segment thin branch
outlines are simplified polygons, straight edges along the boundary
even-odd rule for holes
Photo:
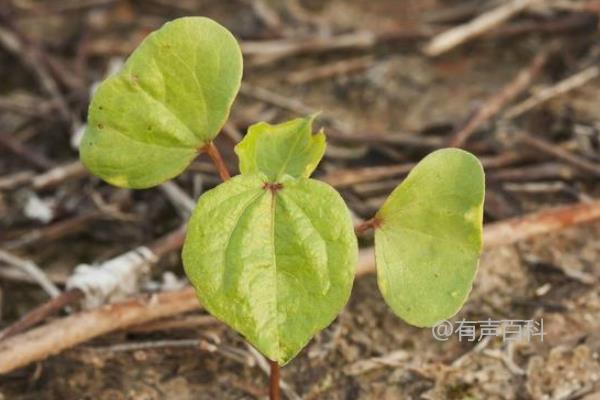
[[[385,166],[372,166],[356,168],[340,169],[335,170],[319,178],[323,181],[337,188],[345,188],[360,183],[378,180],[407,174],[417,164],[413,163],[407,163],[405,164],[401,164]]]
[[[559,231],[570,226],[592,221],[600,218],[600,200],[596,200],[586,203],[578,203],[573,205],[554,208],[549,209],[535,213],[487,225],[484,230],[484,244],[485,248],[491,248],[514,243],[539,235]]]
[[[513,119],[549,100],[556,97],[583,86],[590,81],[596,78],[600,75],[600,67],[596,66],[591,66],[553,85],[538,91],[529,98],[509,109],[504,116],[505,119]]]
[[[276,61],[284,58],[306,53],[317,53],[329,51],[351,49],[363,49],[370,48],[377,43],[378,38],[375,33],[368,31],[359,31],[328,37],[323,37],[317,36],[293,39],[289,39],[265,41],[245,41],[241,43],[242,52],[247,57],[254,60],[253,65],[262,65]]]
[[[222,131],[223,133],[234,145],[238,143],[243,139],[243,135],[235,124],[229,121],[224,124]]]
[[[410,357],[408,352],[404,350],[397,350],[382,356],[374,357],[357,361],[343,368],[344,375],[353,376],[357,376],[384,367],[399,367],[406,364]]]
[[[530,86],[532,82],[539,74],[548,59],[548,52],[544,50],[536,55],[531,63],[524,69],[518,73],[512,81],[511,81],[498,92],[484,102],[484,103],[471,118],[469,118],[465,125],[454,133],[449,145],[452,147],[461,147],[468,139],[481,125],[495,116],[511,101]]]
[[[341,169],[337,169],[320,177],[319,179],[339,189],[349,187],[361,183],[375,181],[402,176],[406,174],[412,170],[416,164],[414,163],[399,164],[386,166],[372,166]],[[514,152],[505,152],[501,154],[487,157],[481,157],[481,163],[487,169],[492,169],[504,167],[511,165],[523,160],[523,156]]]
[[[164,193],[171,203],[175,208],[182,218],[189,218],[195,206],[194,200],[182,189],[173,181],[166,181],[159,186],[159,189]]]
[[[30,311],[17,321],[0,332],[0,340],[20,333],[36,325],[50,316],[55,314],[66,307],[77,303],[85,298],[85,293],[79,288],[71,288],[62,293],[49,302],[43,304]],[[149,245],[148,248],[153,257],[157,259],[181,247],[185,238],[185,225],[156,240]],[[117,259],[123,255],[113,258],[113,260]]]
[[[20,186],[26,185],[30,184],[35,190],[47,189],[55,186],[69,179],[79,178],[88,175],[87,171],[81,162],[77,160],[67,164],[56,166],[39,175],[35,175],[30,171],[19,172],[11,176],[0,178],[0,190],[12,190]]]
[[[424,49],[425,54],[429,56],[437,56],[450,50],[466,42],[491,30],[534,4],[544,0],[512,0],[482,14],[465,24],[453,28],[438,35],[431,39]]]
[[[69,179],[81,178],[88,174],[87,170],[79,160],[62,165],[57,166],[37,176],[33,177],[32,182],[33,188],[37,190],[46,189],[53,187]]]
[[[511,168],[503,168],[499,170],[486,172],[486,180],[489,182],[498,182],[502,181],[517,182],[527,182],[549,180],[560,180],[569,181],[576,178],[583,179],[587,177],[570,166],[563,163],[552,162],[550,163],[539,163],[531,165],[522,165]]]
[[[0,178],[0,191],[11,190],[20,186],[25,185],[30,182],[35,175],[32,171],[20,171],[15,173],[1,177]]]
[[[0,269],[0,280],[3,280],[16,282],[30,284],[37,284],[37,282],[29,275],[19,268],[17,267],[6,266],[6,267]],[[63,285],[66,281],[67,277],[64,273],[60,272],[55,273],[47,274],[50,281],[57,285]]]
[[[295,98],[283,95],[263,87],[243,83],[239,91],[243,95],[300,115],[308,115],[318,113],[321,120],[327,121],[330,127],[327,134],[329,139],[353,143],[386,143],[402,145],[409,147],[414,147],[437,148],[443,145],[444,141],[434,137],[421,136],[417,134],[379,133],[368,132],[364,133],[352,130],[350,124],[310,106]]]
[[[23,259],[0,249],[0,260],[14,266],[18,267],[35,279],[38,284],[46,291],[50,297],[57,297],[61,292],[56,285],[50,281],[41,268],[31,261]]]
[[[203,339],[177,339],[173,340],[161,340],[118,344],[94,349],[101,352],[126,352],[149,349],[153,349],[169,347],[200,347]]]
[[[198,309],[199,305],[193,288],[187,287],[178,291],[162,293],[151,297],[138,298],[120,303],[104,306],[91,311],[86,311],[54,321],[42,326],[0,342],[0,373],[6,373],[52,355],[99,336],[136,325]],[[582,203],[551,209],[488,225],[484,228],[484,243],[485,249],[511,244],[537,235],[560,231],[567,227],[600,219],[600,199],[587,203]],[[361,276],[375,271],[373,247],[360,250],[356,276]]]
[[[141,333],[145,333],[161,331],[171,331],[181,329],[189,330],[190,329],[198,330],[199,327],[204,327],[221,323],[216,318],[210,315],[185,315],[181,316],[176,316],[150,322],[140,325],[138,325],[128,328],[128,332]]]
[[[188,287],[183,290],[138,298],[116,304],[107,305],[91,311],[86,311],[54,321],[46,325],[12,337],[0,342],[0,373],[5,373],[33,362],[40,360],[98,336],[121,329],[197,309],[198,302],[193,288]]]
[[[99,210],[84,211],[82,214],[76,216],[52,223],[46,226],[39,227],[22,234],[17,238],[4,243],[4,247],[12,250],[36,243],[45,242],[49,242],[82,230],[92,221],[102,218],[105,214]]]
[[[330,79],[336,76],[343,75],[347,75],[361,71],[362,71],[372,66],[374,62],[373,56],[369,55],[334,62],[329,64],[321,65],[317,67],[306,69],[306,68],[290,73],[286,78],[289,83],[296,85],[300,85],[319,80]]]
[[[2,21],[2,27],[0,27],[0,45],[1,45],[20,59],[25,67],[29,68],[36,76],[43,90],[47,92],[55,101],[61,116],[65,121],[71,122],[73,117],[64,96],[61,92],[56,81],[53,78],[44,61],[41,49],[37,46],[30,43],[26,43],[26,39],[18,32],[9,29],[10,21],[5,15],[0,14],[0,21]]]
[[[187,226],[183,225],[175,230],[157,239],[148,246],[152,253],[158,258],[162,257],[169,253],[179,249],[182,246],[185,239],[186,227]]]
[[[517,141],[553,157],[564,161],[585,172],[592,174],[595,176],[600,177],[600,165],[596,163],[587,160],[559,147],[543,139],[520,131],[517,135]]]
[[[248,97],[273,105],[282,109],[302,115],[311,115],[318,111],[307,105],[295,98],[290,96],[285,96],[281,94],[262,87],[253,85],[243,82],[240,88],[240,93]]]
[[[11,152],[25,160],[37,169],[44,170],[51,168],[54,166],[53,162],[44,155],[32,150],[16,139],[15,134],[0,134],[0,147],[4,147]]]
[[[54,315],[67,306],[75,303],[84,297],[84,293],[78,289],[72,289],[64,292],[60,295],[45,303],[41,306],[36,308],[28,313],[16,322],[0,332],[0,340],[13,336],[30,328],[46,318],[50,315]]]

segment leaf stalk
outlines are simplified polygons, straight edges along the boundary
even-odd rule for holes
[[[372,229],[376,229],[379,225],[380,227],[381,222],[378,218],[374,217],[361,223],[355,226],[355,234],[357,235],[361,235]]]
[[[208,154],[216,168],[221,179],[225,181],[229,180],[231,177],[230,173],[218,149],[213,142],[211,142],[200,149]]]
[[[280,367],[277,361],[268,360],[270,361],[270,383],[269,400],[280,400]]]

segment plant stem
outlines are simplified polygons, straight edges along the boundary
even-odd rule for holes
[[[230,180],[231,176],[227,168],[219,151],[215,145],[211,142],[203,147],[201,150],[206,152],[210,157],[218,172],[221,179],[224,181]]]
[[[275,361],[270,361],[270,387],[269,396],[270,400],[280,400],[280,368],[279,364]]]
[[[230,180],[231,176],[217,147],[212,142],[200,149],[208,154],[217,170],[221,179],[224,181]],[[269,400],[280,400],[280,365],[275,361],[269,360],[270,364],[270,379]],[[274,191],[281,188],[269,188]]]
[[[363,234],[369,230],[377,228],[380,224],[382,222],[375,217],[374,217],[355,226],[355,235],[359,235]]]

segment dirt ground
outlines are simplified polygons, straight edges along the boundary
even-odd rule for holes
[[[357,218],[370,218],[403,175],[389,174],[342,186],[335,171],[361,171],[370,166],[392,167],[417,161],[434,148],[449,144],[451,138],[488,99],[494,97],[542,52],[548,51],[547,61],[525,89],[473,133],[463,146],[482,158],[516,154],[513,158],[487,170],[486,224],[557,206],[589,201],[600,196],[600,177],[594,170],[518,141],[514,132],[525,132],[600,168],[600,77],[508,119],[506,111],[544,88],[600,63],[599,3],[592,1],[543,2],[483,35],[437,57],[425,56],[422,48],[433,35],[461,24],[503,2],[495,1],[390,0],[265,1],[65,0],[32,1],[0,0],[0,241],[0,248],[38,263],[54,282],[63,283],[78,264],[104,260],[149,242],[183,223],[177,210],[159,189],[134,191],[114,188],[82,172],[41,189],[25,179],[19,184],[19,174],[36,176],[54,167],[78,160],[72,141],[84,121],[91,89],[149,33],[171,18],[187,15],[206,15],[222,23],[241,40],[245,56],[244,82],[248,85],[238,97],[230,118],[235,131],[216,141],[232,171],[238,166],[232,148],[237,134],[258,120],[281,121],[310,111],[321,110],[320,123],[330,135],[326,157],[316,174],[339,188]],[[431,330],[412,328],[393,315],[381,298],[373,274],[356,279],[350,303],[333,324],[318,335],[295,360],[281,370],[288,399],[600,399],[600,220],[484,251],[473,291],[463,310],[450,320],[543,320],[545,336],[517,342],[498,338],[480,342],[435,340]],[[202,316],[192,327],[172,329],[133,329],[97,338],[36,364],[0,376],[0,399],[265,399],[268,378],[241,337],[216,320]],[[7,272],[0,274],[1,326],[7,326],[48,298],[39,287]],[[219,182],[206,159],[202,156],[175,182],[193,197]],[[159,283],[167,271],[183,278],[179,253],[171,252],[153,268],[153,278]],[[296,44],[289,53],[278,54],[269,43],[276,40]],[[347,69],[319,79],[320,68],[337,64]],[[350,45],[342,46],[335,39],[348,34]],[[372,246],[372,237],[361,238],[361,246]],[[377,140],[382,135],[396,136],[398,140]],[[13,35],[22,45],[11,47]],[[206,315],[195,311],[188,318]]]

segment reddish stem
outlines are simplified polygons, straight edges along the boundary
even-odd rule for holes
[[[227,167],[224,162],[222,157],[219,151],[215,145],[211,142],[200,149],[207,153],[211,159],[217,170],[221,179],[224,181],[230,180],[231,176]]]
[[[372,218],[363,222],[355,227],[355,234],[358,235],[364,234],[367,231],[371,229],[375,229],[380,226],[381,222],[380,220],[375,217]]]
[[[269,400],[280,400],[280,368],[279,364],[275,361],[270,361],[270,383]]]

